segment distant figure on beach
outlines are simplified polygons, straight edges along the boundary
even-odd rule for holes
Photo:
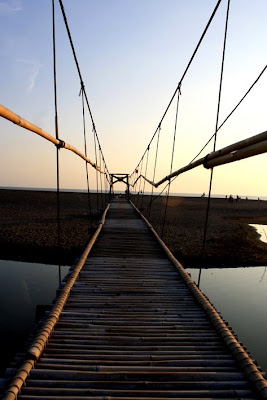
[[[233,203],[234,200],[232,195],[230,195],[229,198],[229,202],[232,203]]]
[[[205,192],[203,192],[203,195],[202,193],[201,198],[204,198],[205,196]]]
[[[240,198],[237,194],[236,199],[236,204],[240,199],[241,201],[241,196]]]

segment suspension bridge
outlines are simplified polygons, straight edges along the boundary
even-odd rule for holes
[[[143,155],[132,173],[110,173],[104,156],[86,91],[62,0],[58,0],[60,6],[81,84],[84,145],[84,153],[59,137],[57,110],[57,94],[54,1],[53,7],[54,80],[55,98],[55,137],[3,106],[0,106],[0,116],[42,137],[55,145],[57,157],[58,229],[58,245],[60,246],[60,194],[59,152],[64,149],[71,151],[85,162],[86,169],[88,200],[88,216],[92,218],[88,166],[96,170],[97,202],[97,211],[101,212],[101,193],[110,193],[97,228],[80,259],[61,284],[51,310],[40,322],[37,335],[30,344],[26,353],[17,355],[17,368],[7,369],[5,400],[24,399],[163,399],[209,399],[213,398],[250,399],[267,398],[267,383],[266,376],[229,326],[179,262],[175,258],[148,221],[154,200],[160,194],[154,194],[154,189],[165,184],[161,193],[167,189],[167,198],[161,230],[162,236],[168,212],[168,199],[172,181],[180,175],[200,166],[211,170],[208,202],[201,257],[204,253],[209,214],[213,175],[213,168],[267,152],[267,131],[216,150],[217,133],[254,88],[266,70],[265,66],[224,121],[219,125],[220,104],[230,4],[228,0],[223,46],[215,132],[193,160],[182,168],[174,170],[173,165],[182,84],[220,5],[218,1],[167,107]],[[160,138],[165,118],[175,100],[174,136],[170,157],[170,173],[156,182],[156,175]],[[87,110],[91,119],[95,153],[94,161],[88,156],[85,114]],[[146,217],[140,211],[146,184],[151,185],[151,198]],[[124,198],[114,198],[114,185],[118,182],[125,182],[126,189]],[[148,166],[152,144],[154,143],[153,176],[148,176]],[[213,139],[213,151],[200,158],[200,154]]]

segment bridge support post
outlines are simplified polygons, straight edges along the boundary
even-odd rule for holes
[[[112,194],[113,182],[113,175],[112,174],[110,175],[111,179],[110,185],[109,196],[109,200],[110,202],[112,198]]]
[[[126,184],[125,198],[128,200],[130,199],[130,189],[129,180],[129,176],[128,174],[112,173],[114,174],[110,174],[111,178],[110,189],[110,200],[111,198],[111,190],[113,186],[113,184],[118,183],[116,182],[121,182]]]

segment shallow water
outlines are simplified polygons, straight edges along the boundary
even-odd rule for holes
[[[254,224],[248,224],[251,226],[261,235],[260,238],[260,240],[266,243],[267,243],[267,227],[266,225]]]
[[[59,276],[59,267],[54,265],[49,265],[0,260],[0,353],[1,355],[0,368],[4,368],[9,360],[17,351],[21,351],[23,343],[35,326],[35,314],[37,305],[50,305],[56,294],[60,279]],[[61,267],[61,279],[67,274],[69,267]]]
[[[247,346],[251,353],[252,358],[255,358],[265,371],[267,370],[267,348],[266,344],[267,330],[267,274],[266,267],[204,269],[201,276],[200,289],[206,294],[217,309],[230,324],[238,336],[239,340]],[[59,271],[58,266],[40,264],[5,261],[0,260],[0,349],[1,359],[0,368],[6,367],[9,359],[17,352],[21,351],[23,343],[35,327],[35,318],[36,306],[40,304],[50,305],[55,296],[59,283]],[[198,269],[188,269],[193,279],[198,280]],[[69,267],[61,267],[62,279],[67,274]]]
[[[218,311],[222,313],[223,318],[228,322],[238,336],[239,341],[243,343],[251,353],[251,357],[255,358],[265,372],[267,369],[267,348],[266,344],[267,330],[267,267],[249,267],[245,268],[221,268],[203,269],[201,275],[200,288],[209,298]],[[192,278],[197,282],[198,278],[198,269],[187,269],[191,274]]]

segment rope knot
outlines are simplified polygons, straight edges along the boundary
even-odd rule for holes
[[[178,85],[178,90],[180,96],[181,94],[181,87],[182,83],[181,81]]]
[[[65,146],[65,141],[64,141],[60,139],[58,139],[59,141],[58,145],[57,143],[56,146],[58,149],[66,147]]]
[[[207,166],[207,164],[209,160],[208,161],[209,154],[208,154],[204,157],[203,166],[204,168],[209,169],[211,168]]]
[[[83,81],[81,81],[81,86],[79,94],[79,98],[83,92],[84,94],[85,88]]]

